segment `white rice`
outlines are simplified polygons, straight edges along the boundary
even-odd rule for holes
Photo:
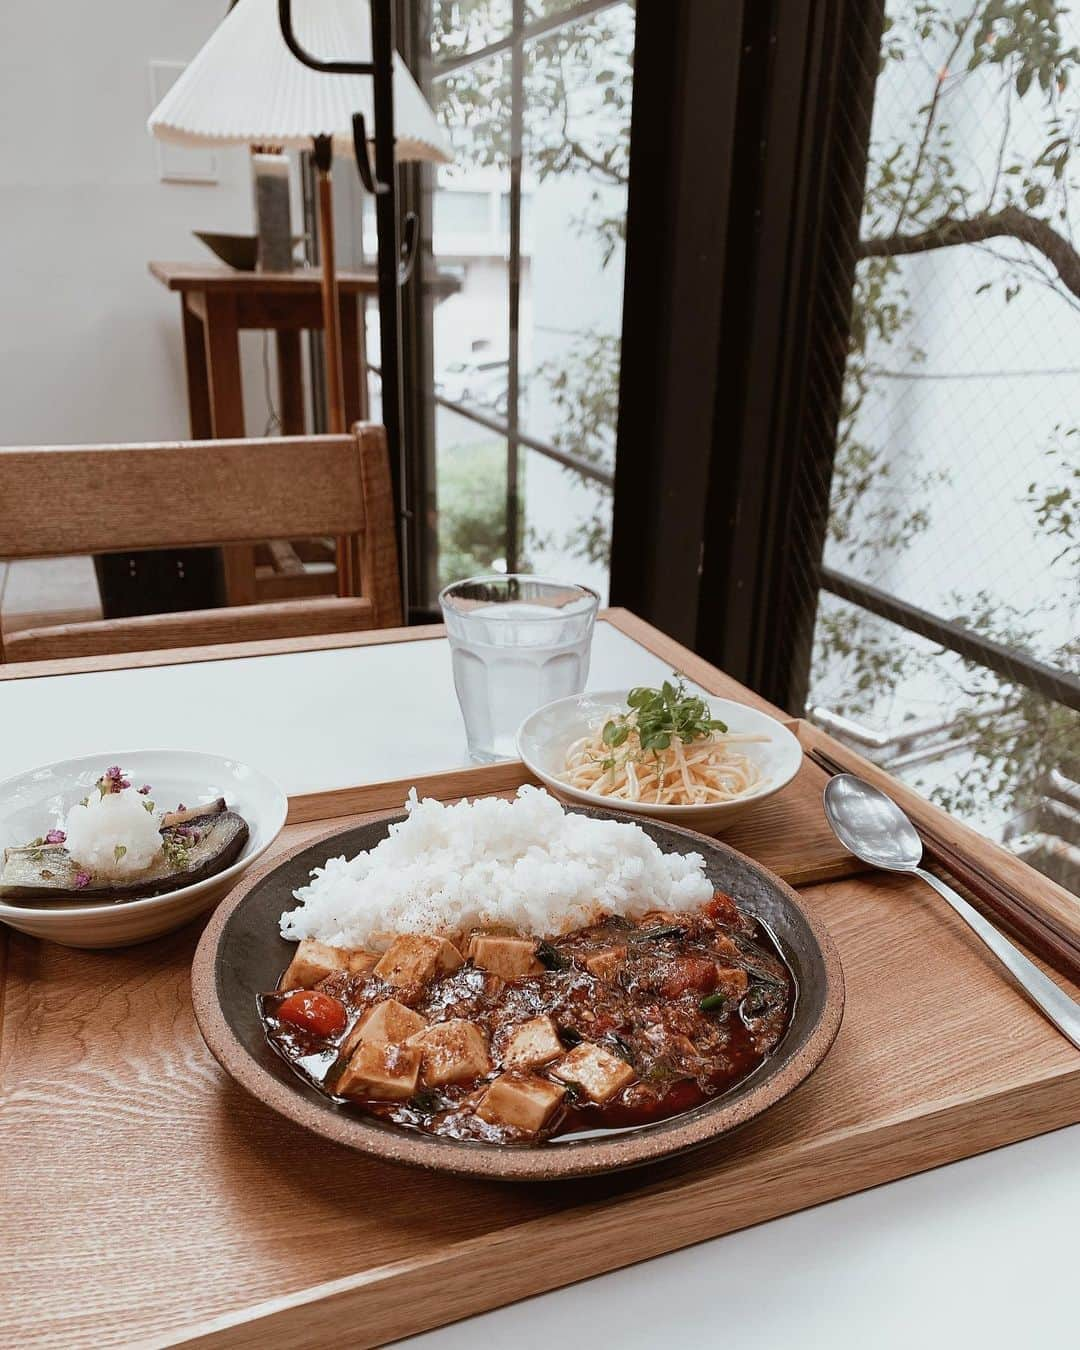
[[[67,849],[73,861],[101,879],[119,880],[143,872],[162,852],[162,840],[158,816],[146,808],[146,798],[131,787],[102,794],[95,788],[90,791],[85,804],[74,804],[64,822]]]
[[[391,827],[390,836],[374,848],[351,859],[334,858],[312,872],[313,881],[293,893],[301,905],[281,916],[281,934],[288,939],[312,938],[336,946],[383,950],[396,933],[461,933],[475,927],[507,927],[523,933],[554,936],[595,921],[601,913],[638,917],[651,910],[681,911],[696,908],[710,899],[714,889],[706,878],[701,854],[664,854],[639,826],[566,812],[547,792],[525,785],[513,801],[492,798],[447,805],[409,793],[407,820]]]

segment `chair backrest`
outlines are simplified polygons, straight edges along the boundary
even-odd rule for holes
[[[384,427],[359,423],[350,434],[237,440],[100,446],[0,447],[0,558],[11,560],[157,548],[257,542],[261,540],[332,536],[347,540],[341,594],[371,599],[372,627],[394,627],[402,622],[397,560],[396,521]]]
[[[333,535],[361,534],[367,523],[357,436],[344,435],[157,444],[0,448],[0,557],[14,559]]]

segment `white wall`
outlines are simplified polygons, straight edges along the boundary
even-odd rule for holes
[[[227,11],[226,0],[55,1],[47,4],[16,0],[0,9],[0,443],[62,443],[187,437],[188,431],[178,300],[147,274],[148,260],[213,260],[190,232],[194,227],[248,232],[253,224],[247,151],[235,148],[219,154],[217,186],[159,182],[156,150],[145,126],[150,107],[148,64],[152,59],[188,61]],[[265,419],[260,334],[243,338],[248,431],[261,433]]]

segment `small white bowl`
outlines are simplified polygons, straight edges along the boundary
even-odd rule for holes
[[[131,945],[177,929],[220,900],[238,878],[269,847],[284,825],[289,803],[283,791],[263,773],[238,761],[193,751],[147,750],[127,752],[107,752],[71,759],[21,773],[0,784],[0,849],[26,842],[59,825],[72,805],[84,798],[108,765],[119,764],[135,784],[149,783],[158,809],[172,810],[181,802],[190,807],[224,797],[229,808],[245,818],[250,835],[238,859],[216,876],[159,896],[116,903],[99,902],[82,906],[33,907],[0,901],[0,921],[25,933],[79,948],[105,948]]]
[[[625,710],[628,689],[579,694],[547,704],[526,718],[517,732],[516,743],[520,760],[550,789],[563,798],[669,822],[706,833],[716,833],[782,789],[796,776],[802,762],[802,748],[796,737],[777,720],[749,706],[696,691],[711,707],[713,717],[723,721],[732,732],[768,735],[768,742],[749,744],[740,748],[760,766],[766,780],[759,788],[731,802],[700,805],[673,805],[626,801],[570,786],[557,776],[564,770],[566,751],[573,742],[602,725],[614,711]]]

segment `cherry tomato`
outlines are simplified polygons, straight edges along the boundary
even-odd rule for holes
[[[705,914],[715,922],[725,926],[735,926],[739,923],[740,915],[737,907],[733,899],[723,892],[718,890],[714,894],[713,898],[704,908]]]
[[[676,998],[688,990],[706,992],[715,988],[718,976],[717,968],[715,962],[702,958],[689,956],[677,959],[666,970],[659,990],[663,996],[670,999]]]
[[[347,1021],[345,1007],[336,999],[319,991],[301,990],[288,995],[277,1008],[277,1019],[322,1037],[328,1037],[343,1031]]]

